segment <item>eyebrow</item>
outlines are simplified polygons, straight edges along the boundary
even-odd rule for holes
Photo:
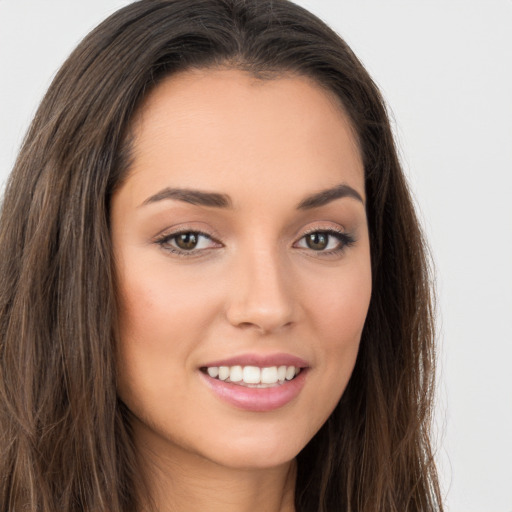
[[[225,208],[229,208],[232,206],[231,199],[227,195],[218,193],[199,191],[199,190],[176,188],[166,188],[162,190],[146,199],[141,205],[145,205],[167,199],[176,200],[196,205],[211,207]]]
[[[193,189],[173,188],[168,187],[147,198],[141,205],[145,205],[167,199],[182,201],[190,204],[209,207],[228,208],[232,208],[232,201],[228,195],[219,193],[201,191]],[[353,188],[345,184],[341,184],[332,188],[326,189],[306,197],[298,204],[297,209],[302,210],[307,210],[317,208],[325,205],[335,200],[346,197],[354,198],[364,204],[362,196]]]
[[[364,205],[364,201],[361,195],[353,188],[345,184],[341,184],[332,188],[326,189],[311,195],[303,199],[296,208],[302,210],[307,210],[323,206],[337,199],[348,197],[354,198],[359,201]]]

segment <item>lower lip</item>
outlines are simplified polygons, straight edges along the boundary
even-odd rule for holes
[[[226,382],[213,378],[202,372],[201,374],[212,391],[222,400],[240,409],[253,412],[266,412],[278,409],[289,403],[298,396],[304,385],[307,373],[307,369],[302,369],[300,373],[293,379],[277,385],[273,387],[263,388],[253,388]]]

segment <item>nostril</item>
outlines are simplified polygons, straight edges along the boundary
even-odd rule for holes
[[[256,329],[264,333],[272,332],[291,325],[294,321],[296,297],[293,292],[293,288],[289,284],[290,279],[289,272],[279,260],[280,256],[271,251],[264,251],[253,249],[252,253],[248,248],[244,257],[240,257],[237,268],[233,269],[232,280],[233,286],[230,291],[231,295],[226,302],[226,314],[228,322],[240,329]]]

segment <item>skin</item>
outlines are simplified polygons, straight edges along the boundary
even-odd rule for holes
[[[120,340],[118,370],[118,394],[131,411],[136,445],[141,455],[150,491],[159,511],[293,511],[295,457],[327,419],[343,393],[354,366],[371,293],[370,251],[365,210],[364,173],[360,153],[348,119],[336,99],[308,78],[288,75],[263,81],[236,69],[191,70],[168,78],[149,95],[133,122],[133,161],[127,178],[112,199],[111,228],[118,275]],[[200,369],[206,363],[249,353],[260,355],[288,353],[308,362],[303,389],[291,402],[270,412],[245,411],[220,399],[206,384]],[[229,195],[229,207],[197,205],[160,193],[171,187]],[[350,186],[356,193],[330,200],[318,207],[297,208],[305,198],[340,185]],[[354,238],[347,246],[330,234],[326,250],[308,247],[306,233],[335,229]],[[195,250],[176,255],[176,239],[170,237],[178,230],[206,232]]]

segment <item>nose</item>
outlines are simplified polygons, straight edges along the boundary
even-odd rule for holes
[[[296,299],[293,292],[293,284],[290,274],[290,269],[276,251],[266,250],[250,251],[238,259],[230,280],[230,295],[227,305],[226,315],[229,322],[234,326],[241,328],[255,329],[263,334],[273,333],[291,325],[296,319],[297,308]]]

